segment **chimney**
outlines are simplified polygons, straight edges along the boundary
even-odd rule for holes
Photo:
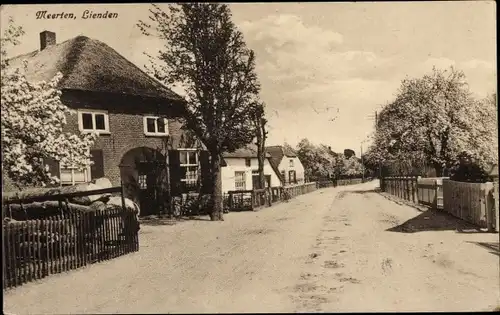
[[[48,31],[44,31],[40,33],[40,49],[41,51],[45,49],[45,48],[56,44],[56,33]]]

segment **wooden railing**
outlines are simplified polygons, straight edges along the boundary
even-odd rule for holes
[[[227,210],[232,211],[253,210],[253,190],[236,190],[234,191],[229,191],[227,194]]]
[[[299,195],[309,193],[316,190],[317,186],[316,182],[312,182],[303,184],[296,185],[292,185],[283,187],[283,192],[289,196],[289,198],[293,198]]]
[[[139,246],[138,234],[139,226],[135,212],[126,210],[123,203],[123,209],[117,208],[84,212],[64,212],[60,215],[47,217],[42,219],[17,221],[4,218],[3,227],[3,249],[2,253],[3,285],[4,289],[13,287],[54,274],[78,268],[96,262],[106,260],[138,250]],[[67,200],[68,196],[87,196],[105,193],[123,192],[120,187],[105,189],[16,200],[15,203],[22,205],[29,202],[48,200]],[[4,213],[8,213],[7,209]]]

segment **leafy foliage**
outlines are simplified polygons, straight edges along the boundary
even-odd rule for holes
[[[63,165],[73,166],[77,169],[86,168],[90,163],[90,148],[95,140],[96,134],[78,135],[62,132],[66,122],[66,115],[73,113],[68,107],[61,103],[60,98],[61,92],[57,89],[57,85],[62,76],[60,72],[49,82],[41,82],[35,83],[29,82],[23,73],[23,69],[9,69],[6,48],[10,45],[20,44],[18,39],[23,33],[22,28],[16,27],[11,19],[8,27],[3,34],[1,51],[1,107],[2,113],[1,124],[3,167],[7,175],[18,187],[49,184],[59,182],[58,178],[52,176],[44,165],[44,159],[49,158],[57,160]]]
[[[336,154],[330,150],[327,146],[321,144],[317,146],[310,142],[308,139],[304,138],[298,143],[296,151],[297,155],[304,167],[305,175],[309,180],[314,180],[331,177],[335,174]]]
[[[340,167],[340,172],[339,172],[341,176],[352,177],[360,175],[362,175],[364,170],[363,166],[359,159],[358,159],[354,156],[349,157],[345,156],[341,156],[339,160],[340,160],[338,164]]]

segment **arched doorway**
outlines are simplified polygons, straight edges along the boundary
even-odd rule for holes
[[[157,150],[146,147],[137,147],[126,152],[121,159],[120,170],[122,181],[127,198],[134,200],[140,207],[142,216],[155,214],[159,214],[165,205],[166,193],[168,190],[168,177],[165,156]]]

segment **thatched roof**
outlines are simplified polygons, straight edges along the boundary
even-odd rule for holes
[[[266,152],[271,155],[271,159],[273,163],[277,166],[279,166],[284,156],[289,157],[297,157],[297,154],[292,150],[284,146],[278,146],[272,146],[266,147]]]
[[[36,81],[47,81],[53,78],[60,71],[64,76],[58,86],[60,90],[69,89],[141,96],[181,101],[181,97],[151,77],[131,62],[107,45],[99,41],[83,36],[79,36],[58,44],[49,46],[42,50],[14,57],[9,60],[9,67],[23,68],[23,60],[28,62],[27,74],[28,79]]]
[[[223,157],[226,158],[257,158],[257,146],[253,144],[250,144],[233,152],[227,152],[223,153]],[[266,157],[271,157],[270,153],[266,153]]]

